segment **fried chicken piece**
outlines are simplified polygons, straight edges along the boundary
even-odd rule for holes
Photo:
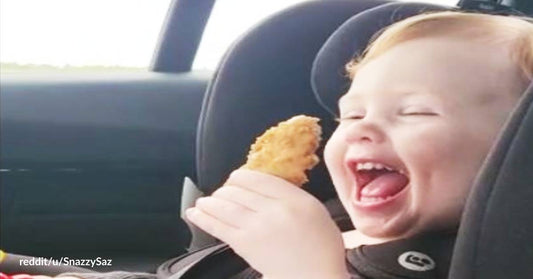
[[[269,129],[262,135],[256,139],[256,142],[252,145],[248,155],[246,164],[241,167],[274,175],[284,179],[300,187],[308,181],[305,171],[311,169],[319,162],[319,158],[315,153],[318,148],[321,137],[321,128],[318,124],[319,118],[302,115],[298,115],[280,123],[276,126]]]

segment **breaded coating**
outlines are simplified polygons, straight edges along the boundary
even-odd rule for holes
[[[319,146],[322,130],[318,124],[319,118],[302,115],[298,115],[280,123],[276,126],[268,129],[264,134],[257,138],[255,143],[251,147],[246,164],[241,167],[244,168],[263,172],[277,176],[286,180],[300,187],[308,181],[305,171],[311,169],[319,162],[319,158],[315,153]]]

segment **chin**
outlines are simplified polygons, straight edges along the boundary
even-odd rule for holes
[[[379,238],[386,238],[391,240],[396,239],[405,238],[413,235],[417,233],[416,230],[413,230],[414,222],[410,222],[409,220],[398,220],[376,221],[367,220],[362,222],[354,222],[354,226],[362,233],[370,237]]]

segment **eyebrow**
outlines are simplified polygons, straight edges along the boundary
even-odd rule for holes
[[[360,95],[349,94],[345,93],[338,101],[338,105],[339,107],[344,103],[349,101],[349,100],[353,101],[359,99],[361,99]]]
[[[349,101],[356,101],[364,98],[364,95],[358,94],[351,94],[345,93],[338,101],[338,105],[339,107],[343,104]],[[397,92],[399,96],[400,95],[404,96],[421,95],[426,96],[424,95],[434,96],[432,95],[434,94],[411,91],[407,91],[403,92]]]

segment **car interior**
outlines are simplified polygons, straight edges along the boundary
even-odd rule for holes
[[[218,241],[181,219],[179,212],[193,204],[196,198],[210,194],[220,186],[232,170],[242,165],[250,144],[258,134],[273,124],[297,114],[313,115],[320,118],[325,140],[335,129],[336,102],[350,82],[343,74],[344,65],[352,57],[363,50],[376,32],[394,22],[422,12],[458,9],[492,13],[533,15],[533,4],[527,1],[459,1],[457,7],[378,0],[328,0],[303,2],[275,14],[252,28],[229,47],[214,73],[191,72],[191,64],[214,1],[173,0],[167,16],[150,72],[144,73],[64,77],[1,77],[1,162],[1,223],[0,246],[3,251],[21,256],[90,258],[99,257],[114,259],[113,267],[99,267],[97,271],[123,270],[157,272],[160,278],[226,278],[206,274],[213,265],[229,267],[223,272],[229,274],[246,265],[226,249],[224,255],[203,265],[190,265],[184,270],[183,254],[203,251],[203,257],[222,247]],[[464,213],[454,251],[448,278],[525,278],[533,276],[533,224],[531,216],[533,161],[530,143],[533,139],[532,86],[524,95],[480,172]],[[322,161],[310,174],[310,182],[304,188],[325,203],[341,230],[354,229],[336,196],[325,167]],[[8,272],[32,272],[2,262],[0,268]],[[52,267],[47,275],[54,275],[67,270]],[[220,269],[212,269],[220,276]]]

